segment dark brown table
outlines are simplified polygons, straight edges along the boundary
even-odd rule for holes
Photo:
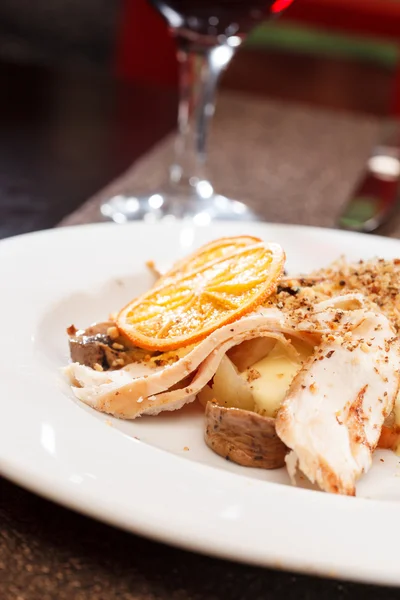
[[[74,513],[40,498],[0,478],[0,600],[228,600],[303,599],[316,600],[353,598],[358,594],[367,600],[400,598],[400,591],[302,576],[265,569],[259,569],[196,555],[146,540],[117,530]],[[173,126],[176,100],[173,93],[136,86],[111,85],[104,77],[85,74],[57,74],[46,70],[0,65],[0,228],[0,237],[52,226],[130,164]]]
[[[176,116],[176,94],[172,91],[155,89],[137,85],[111,84],[109,77],[91,72],[59,73],[47,69],[28,66],[5,65],[0,63],[0,237],[51,227],[76,208],[91,195],[109,182],[173,128]]]

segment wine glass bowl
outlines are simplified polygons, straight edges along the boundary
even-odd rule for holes
[[[173,35],[181,35],[192,41],[197,39],[203,44],[208,42],[213,45],[223,42],[228,38],[236,35],[243,38],[249,32],[260,22],[268,16],[268,11],[272,12],[276,3],[272,0],[157,0],[149,0],[164,17],[173,31]]]

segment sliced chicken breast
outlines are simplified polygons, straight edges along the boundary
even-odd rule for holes
[[[175,410],[192,400],[200,387],[187,386],[187,381],[190,374],[194,380],[196,372],[205,360],[211,356],[213,357],[212,366],[207,368],[201,379],[203,386],[211,379],[223,355],[228,349],[244,340],[253,338],[258,335],[284,327],[285,318],[280,310],[270,308],[260,310],[235,322],[219,329],[201,342],[175,363],[154,368],[142,363],[132,363],[119,370],[98,371],[78,363],[73,363],[65,368],[64,372],[72,386],[73,392],[77,398],[97,409],[122,418],[134,418],[143,414],[157,414],[163,410]],[[172,388],[179,387],[179,382],[185,382],[181,389],[171,391]],[[224,350],[218,352],[215,360],[215,353],[222,345]],[[170,390],[170,401],[164,395]]]
[[[356,480],[371,466],[372,454],[378,442],[384,420],[392,411],[399,385],[399,343],[393,327],[384,315],[364,309],[358,309],[346,312],[342,310],[334,312],[328,309],[309,318],[310,322],[314,321],[319,329],[324,325],[326,332],[314,355],[305,363],[293,382],[277,416],[276,429],[280,439],[293,451],[287,460],[293,476],[296,464],[312,483],[316,482],[324,491],[354,496]]]

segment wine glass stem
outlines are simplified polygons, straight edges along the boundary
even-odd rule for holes
[[[210,47],[193,48],[188,42],[182,42],[178,40],[178,59],[180,67],[180,79],[179,88],[180,94],[178,112],[178,131],[176,139],[174,161],[170,169],[170,181],[173,186],[186,186],[195,187],[199,181],[208,181],[206,170],[206,145],[210,122],[215,111],[215,94],[220,75],[231,59],[235,49],[227,44]]]

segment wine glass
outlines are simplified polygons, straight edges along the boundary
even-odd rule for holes
[[[206,145],[209,127],[215,108],[215,94],[220,75],[228,64],[250,30],[261,21],[278,14],[294,0],[149,0],[166,20],[177,43],[177,56],[180,68],[179,86],[178,129],[175,144],[175,157],[169,169],[169,176],[162,189],[149,191],[146,195],[127,194],[115,196],[101,206],[102,215],[120,223],[129,220],[158,220],[166,217],[189,218],[200,224],[205,224],[215,219],[238,220],[253,220],[255,216],[246,205],[239,201],[225,197],[216,191],[207,173],[206,162]]]

